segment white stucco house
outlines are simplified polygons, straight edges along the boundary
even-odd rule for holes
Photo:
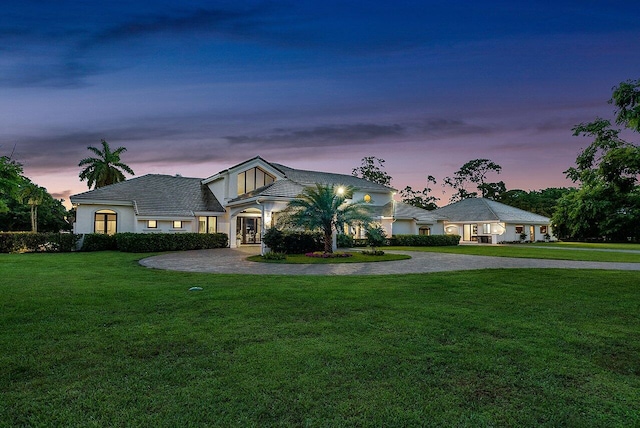
[[[551,236],[550,218],[523,210],[485,198],[469,198],[435,210],[434,214],[446,218],[443,223],[445,234],[457,234],[461,236],[461,243],[488,243],[497,244],[503,242],[513,242],[521,240],[522,232],[526,235],[526,241],[539,241],[549,239],[556,239]]]
[[[374,221],[381,224],[389,236],[401,234],[461,234],[463,243],[486,242],[485,236],[492,236],[491,242],[514,241],[511,225],[546,226],[548,231],[550,219],[500,204],[504,209],[497,209],[497,202],[477,199],[484,204],[493,207],[493,212],[514,214],[510,217],[487,214],[470,206],[468,216],[464,213],[465,201],[432,212],[394,201],[395,189],[349,175],[296,169],[280,164],[267,161],[257,156],[204,179],[152,174],[137,177],[115,184],[71,196],[71,201],[76,209],[75,234],[100,233],[112,234],[118,232],[151,233],[157,232],[174,233],[188,232],[203,233],[227,233],[231,247],[249,244],[260,244],[262,235],[275,221],[288,202],[301,193],[304,188],[315,184],[352,186],[356,189],[351,200],[365,201],[370,206]],[[363,237],[363,231],[357,228],[345,231],[356,237]],[[485,234],[485,223],[491,224],[490,233]]]

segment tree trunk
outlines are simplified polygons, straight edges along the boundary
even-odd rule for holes
[[[33,204],[32,206],[31,204],[31,222],[32,232],[36,233],[37,231],[37,205]]]
[[[324,252],[327,253],[331,253],[333,252],[332,239],[332,232],[326,232],[325,230],[324,235]]]

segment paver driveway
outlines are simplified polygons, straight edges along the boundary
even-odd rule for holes
[[[245,259],[250,255],[259,253],[259,248],[253,247],[239,249],[214,249],[169,253],[142,259],[139,264],[150,268],[194,272],[255,274],[260,275],[270,274],[281,275],[365,275],[419,273],[498,268],[545,268],[590,269],[640,270],[640,263],[617,263],[534,259],[494,257],[422,252],[392,251],[393,253],[408,254],[413,258],[406,260],[369,263],[309,264],[278,264],[251,262]]]

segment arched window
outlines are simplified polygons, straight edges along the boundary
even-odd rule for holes
[[[94,233],[97,233],[111,235],[115,234],[117,230],[117,213],[111,210],[100,210],[95,213],[94,222]]]

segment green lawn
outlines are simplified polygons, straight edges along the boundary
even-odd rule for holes
[[[564,260],[614,262],[633,263],[640,263],[640,252],[634,253],[603,251],[598,251],[597,248],[604,250],[619,249],[609,244],[604,248],[600,247],[585,247],[555,244],[562,249],[550,248],[551,244],[530,244],[500,245],[496,246],[486,245],[465,245],[441,247],[405,247],[399,246],[382,248],[386,251],[388,250],[434,252],[487,256],[504,257],[550,259]],[[595,248],[588,251],[580,248]],[[632,247],[628,250],[637,250]]]
[[[138,267],[135,254],[95,253],[0,255],[0,426],[299,426],[640,426],[640,279],[637,272],[560,270],[493,270],[401,276],[353,277],[258,276],[178,273]],[[203,291],[187,291],[192,286],[202,287]]]
[[[547,246],[566,248],[576,248],[599,249],[629,250],[636,251],[640,251],[640,244],[632,243],[594,243],[572,242],[551,242],[547,243],[537,243],[534,245]]]
[[[269,263],[292,264],[324,264],[347,263],[359,263],[378,262],[402,260],[412,258],[407,255],[387,253],[381,256],[365,255],[360,252],[351,252],[352,256],[350,257],[323,258],[315,257],[308,257],[303,254],[295,254],[287,255],[286,260],[272,260],[264,259],[262,256],[258,255],[248,257],[248,261]]]

